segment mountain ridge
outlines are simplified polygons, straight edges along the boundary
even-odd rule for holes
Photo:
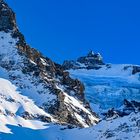
[[[39,107],[46,112],[50,113],[59,123],[82,127],[87,127],[98,122],[98,117],[91,111],[90,107],[84,98],[84,86],[79,80],[70,78],[69,73],[64,71],[60,65],[55,63],[48,58],[43,56],[40,52],[35,49],[30,47],[26,42],[23,35],[20,32],[16,24],[15,14],[8,6],[4,1],[0,2],[1,20],[0,25],[1,33],[0,35],[1,39],[1,43],[0,50],[1,48],[0,58],[1,62],[0,64],[1,68],[5,70],[8,75],[9,80],[19,88],[21,93],[26,95],[35,100]],[[37,118],[25,110],[24,115],[27,118]],[[43,93],[46,99],[46,103],[45,101],[41,102],[37,100],[42,100]],[[35,94],[33,97],[31,89],[34,89]],[[51,121],[47,117],[42,120]],[[78,106],[72,102],[72,100],[78,103]],[[55,98],[51,98],[51,96],[55,96]],[[81,116],[81,111],[84,116]],[[77,107],[81,105],[81,108]],[[80,116],[81,120],[78,120]],[[49,100],[47,98],[51,99]]]

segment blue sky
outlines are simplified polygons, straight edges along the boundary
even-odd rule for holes
[[[127,63],[140,64],[140,7],[140,1],[136,0],[132,1],[133,0],[39,0],[6,0],[9,5],[13,8],[16,13],[17,17],[17,22],[21,31],[25,36],[26,40],[32,47],[36,48],[40,51],[45,55],[51,58],[58,63],[62,63],[66,59],[75,59],[79,56],[85,55],[90,49],[96,52],[100,52],[103,56],[106,62],[115,63]]]

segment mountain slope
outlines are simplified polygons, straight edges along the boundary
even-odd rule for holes
[[[0,131],[2,132],[11,133],[10,129],[7,126],[6,128],[6,124],[11,125],[13,125],[25,127],[35,129],[42,129],[46,127],[42,125],[45,124],[45,123],[33,120],[27,118],[26,113],[24,114],[21,113],[27,112],[29,112],[33,115],[29,117],[32,117],[34,114],[36,117],[41,119],[42,116],[52,119],[50,120],[55,122],[55,121],[52,117],[37,106],[36,106],[32,100],[27,97],[20,94],[15,86],[10,83],[9,81],[2,78],[0,78],[0,123]],[[20,115],[22,114],[23,116]]]
[[[24,120],[36,120],[44,122],[53,122],[71,126],[74,127],[88,127],[96,124],[99,120],[95,113],[92,112],[89,105],[86,101],[84,97],[84,86],[80,81],[70,78],[68,72],[65,72],[61,66],[55,63],[48,58],[43,56],[41,53],[27,45],[23,35],[20,33],[16,24],[15,15],[14,13],[3,0],[1,0],[0,3],[0,74],[1,82],[8,79],[8,81],[4,83],[8,86],[3,89],[6,90],[4,93],[1,86],[1,101],[3,96],[12,100],[8,101],[4,101],[4,102],[9,104],[10,108],[8,110],[7,106],[3,106],[3,100],[0,104],[0,107],[3,108],[1,115],[5,115],[5,117],[9,117],[11,113],[15,117],[20,117]],[[11,90],[11,86],[8,85],[10,84],[16,88],[18,92]],[[9,114],[4,114],[6,109],[9,113]],[[12,93],[6,92],[9,88]],[[17,100],[13,98],[15,97],[19,98]],[[22,126],[22,122],[18,125]]]

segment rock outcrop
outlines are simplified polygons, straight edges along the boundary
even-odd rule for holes
[[[92,51],[90,51],[87,55],[87,56],[82,57],[78,58],[75,62],[74,60],[69,61],[65,60],[67,61],[64,61],[63,65],[62,65],[65,70],[74,69],[84,69],[82,68],[89,69],[97,69],[101,68],[102,65],[104,65],[103,59],[101,55],[99,53],[95,53]]]
[[[9,8],[7,4],[2,0],[0,0],[0,31],[3,31],[8,32],[8,30],[12,30],[16,31],[17,29],[16,23],[15,20],[15,13],[11,10],[13,9]]]
[[[140,73],[140,67],[138,66],[133,66],[133,69],[132,74]]]
[[[125,99],[124,102],[124,103],[123,107],[119,110],[117,110],[113,108],[109,110],[108,111],[107,113],[103,113],[103,115],[104,115],[106,119],[115,119],[115,118],[127,116],[131,114],[132,113],[136,113],[140,112],[140,102],[134,101],[129,101]]]

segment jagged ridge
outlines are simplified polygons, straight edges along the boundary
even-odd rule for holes
[[[16,24],[15,14],[8,6],[4,1],[0,1],[0,8],[1,14],[0,12],[1,19],[0,26],[1,34],[0,32],[1,43],[0,47],[1,51],[0,56],[0,67],[4,70],[7,75],[8,73],[8,79],[14,84],[18,87],[22,94],[24,94],[29,97],[34,99],[35,103],[40,107],[46,112],[52,115],[54,119],[58,120],[59,123],[63,124],[67,124],[75,126],[85,127],[89,126],[98,122],[98,117],[91,110],[88,103],[84,97],[84,87],[82,83],[78,80],[70,78],[69,73],[64,71],[60,65],[55,63],[48,58],[43,56],[40,52],[35,49],[30,47],[26,42],[23,35],[20,32]],[[48,99],[47,100],[47,96],[53,96],[53,99]],[[31,115],[30,112],[25,112],[27,118],[28,118],[27,114]],[[33,88],[34,95],[31,93],[32,91]],[[41,103],[42,97],[44,97],[44,99]],[[74,100],[78,104],[74,104]],[[50,119],[45,120],[50,122]],[[78,119],[81,118],[81,120]],[[46,98],[46,103],[45,101]]]

